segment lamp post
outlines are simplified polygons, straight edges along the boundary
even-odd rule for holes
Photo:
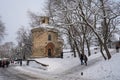
[[[24,48],[25,44],[23,42],[22,44],[22,50],[23,60],[25,60],[25,54],[23,50],[24,50]]]
[[[19,48],[20,53],[19,56],[20,54],[19,58],[20,66],[22,66],[22,48],[23,47]]]

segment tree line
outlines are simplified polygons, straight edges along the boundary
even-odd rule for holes
[[[87,47],[88,51],[88,56],[92,55],[91,54],[90,50],[90,46],[94,39],[97,39],[97,42],[100,48],[100,51],[102,55],[105,60],[111,58],[111,55],[108,48],[108,45],[111,41],[111,37],[117,30],[118,29],[117,26],[119,26],[120,22],[120,2],[116,2],[111,0],[49,0],[48,3],[48,13],[51,19],[52,24],[53,24],[58,28],[60,29],[62,33],[66,35],[68,41],[71,47],[74,52],[75,55],[77,50],[78,55],[86,53],[85,52],[85,46]]]

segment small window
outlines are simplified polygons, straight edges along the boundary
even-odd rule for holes
[[[48,40],[51,41],[51,35],[49,33],[48,38]]]

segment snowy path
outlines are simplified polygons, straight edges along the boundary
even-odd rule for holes
[[[34,77],[27,76],[20,73],[19,73],[13,70],[11,70],[11,68],[0,68],[0,80],[38,80],[37,78]],[[40,79],[39,79],[40,80]],[[42,79],[41,79],[42,80]]]
[[[89,78],[85,78],[87,79],[83,78],[84,74],[84,70],[98,64],[100,61],[104,60],[102,56],[99,57],[97,57],[89,61],[88,62],[88,66],[82,65],[78,65],[71,69],[66,71],[61,74],[58,74],[55,78],[55,80],[91,80]],[[110,52],[112,56],[115,52],[115,50],[113,50],[111,51]],[[81,75],[81,72],[83,72],[83,75]],[[76,76],[77,74],[79,76]],[[75,76],[73,76],[74,74]]]
[[[45,71],[41,71],[40,69],[36,68],[34,69],[33,67],[31,70],[31,68],[27,66],[17,67],[17,71],[18,69],[22,75],[23,74],[25,76],[27,76],[33,78],[33,80],[96,80],[94,79],[90,79],[87,74],[91,72],[91,70],[87,71],[86,70],[90,69],[95,66],[102,62],[107,62],[109,61],[105,61],[101,55],[102,54],[98,53],[94,55],[93,55],[88,58],[88,66],[82,65],[81,66],[79,61],[78,60],[78,65],[74,66],[73,68],[69,68],[65,71],[60,73],[59,72],[57,73],[53,73]],[[113,49],[109,51],[112,53],[110,54],[113,54],[117,52]],[[60,70],[62,68],[64,68],[64,66],[60,66]],[[83,72],[83,75],[81,75],[81,72]],[[72,62],[71,64],[72,65],[74,62]],[[37,79],[38,77],[40,79]],[[70,59],[66,59],[68,60]],[[94,73],[93,71],[92,73]],[[34,79],[35,77],[36,79]],[[68,62],[70,63],[69,61]],[[25,72],[22,72],[23,71]]]
[[[39,72],[37,72],[37,71],[35,72],[35,71],[32,72],[32,71],[25,67],[24,66],[20,66],[18,67],[19,69],[14,68],[17,66],[13,65],[8,70],[9,73],[14,73],[15,74],[15,76],[21,77],[20,79],[15,79],[15,80],[55,80],[48,75],[48,76],[46,76],[47,74],[44,74],[44,73],[39,73]],[[21,70],[23,68],[23,70]],[[26,71],[24,69],[26,69]],[[21,79],[21,78],[23,78],[23,79]],[[21,68],[21,67],[23,67]],[[9,80],[7,79],[7,80]],[[1,80],[1,79],[0,79]],[[3,79],[4,80],[4,79]],[[12,80],[13,80],[13,79]]]
[[[61,74],[59,74],[55,77],[56,79],[57,80],[85,80],[83,79],[82,78],[82,77],[81,73],[79,72],[83,72],[83,76],[84,74],[83,70],[84,70],[89,67],[96,65],[97,63],[103,59],[104,58],[98,57],[100,58],[96,58],[88,62],[88,66],[82,65],[75,66],[75,67],[69,70],[68,70]],[[74,74],[74,75],[81,75],[81,76],[76,77],[76,76],[75,77],[71,76],[73,77],[70,76]],[[88,79],[84,79],[86,80]]]

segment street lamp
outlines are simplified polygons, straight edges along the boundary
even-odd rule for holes
[[[23,42],[22,44],[22,50],[23,60],[25,60],[25,52],[23,52],[25,44]]]

